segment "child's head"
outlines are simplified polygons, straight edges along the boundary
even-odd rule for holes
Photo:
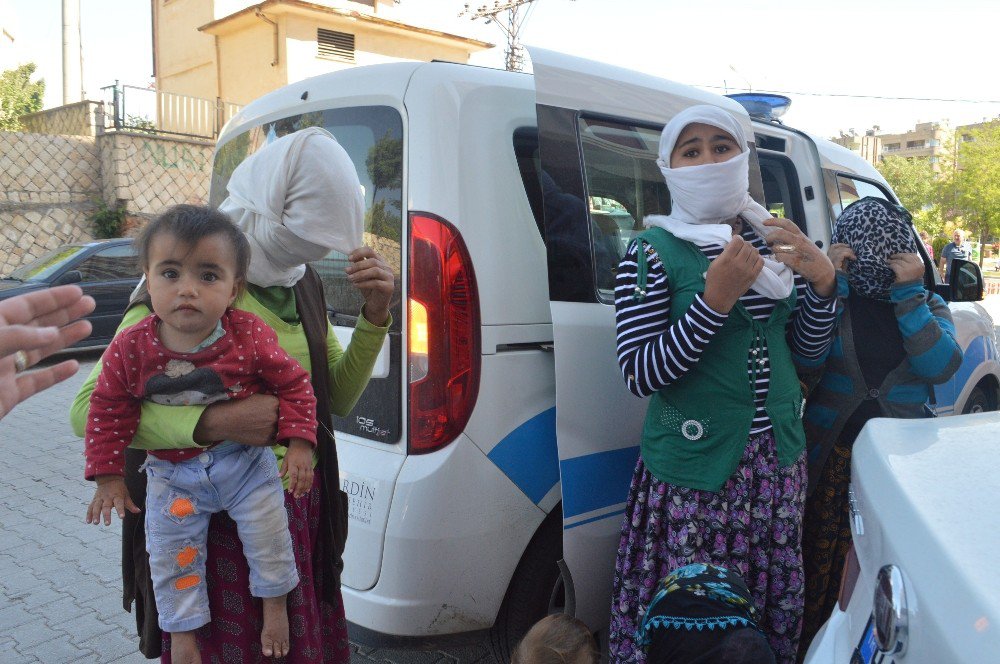
[[[597,664],[599,657],[595,642],[589,629],[582,621],[564,614],[557,614],[547,616],[535,624],[527,633],[512,654],[512,664]]]
[[[223,214],[204,206],[190,205],[176,205],[165,210],[145,227],[137,240],[138,260],[145,274],[153,309],[166,324],[188,332],[195,332],[205,328],[214,329],[215,323],[236,298],[244,284],[250,257],[249,243],[242,232]]]

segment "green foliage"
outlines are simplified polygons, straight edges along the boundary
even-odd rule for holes
[[[111,208],[101,199],[97,205],[97,210],[89,217],[93,224],[95,236],[99,239],[106,239],[120,237],[124,228],[126,212],[124,207],[118,206]]]
[[[373,204],[366,214],[365,227],[369,233],[398,242],[401,240],[401,216],[399,212],[387,208],[387,201],[383,199]]]
[[[125,118],[125,126],[128,130],[143,133],[156,133],[156,127],[154,121],[143,115],[137,115],[127,114]]]
[[[21,116],[42,110],[45,85],[43,78],[33,83],[31,77],[37,68],[34,63],[27,63],[14,69],[0,72],[0,130],[9,131],[18,131],[22,129]]]
[[[926,207],[933,206],[938,202],[937,176],[932,165],[928,159],[916,159],[910,160],[897,156],[888,156],[881,160],[877,167],[900,199],[900,203],[914,214]]]
[[[391,132],[387,131],[385,135],[374,143],[368,152],[365,163],[368,174],[373,186],[372,198],[373,204],[380,189],[395,189],[401,187],[402,177],[402,163],[403,143],[401,138],[397,139],[393,138]]]
[[[971,230],[980,241],[985,241],[1000,230],[1000,157],[1000,122],[993,122],[970,132],[971,140],[959,142],[957,150],[957,167],[953,169],[948,184],[951,201],[955,212],[962,217],[962,226]]]
[[[949,238],[939,236],[935,236],[932,240],[932,245],[934,252],[935,260],[940,260],[941,252],[946,245],[951,241]]]

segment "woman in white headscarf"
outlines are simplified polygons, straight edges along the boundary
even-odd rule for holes
[[[638,396],[650,398],[637,465],[628,497],[616,567],[610,631],[611,659],[616,662],[646,662],[646,653],[635,641],[637,622],[646,609],[657,582],[671,570],[693,563],[710,563],[736,571],[745,579],[761,617],[760,625],[780,662],[794,662],[802,612],[801,522],[806,476],[801,412],[803,400],[794,365],[818,362],[829,344],[834,323],[834,270],[828,258],[789,220],[774,218],[748,195],[750,153],[742,127],[729,113],[713,106],[696,106],[679,113],[662,131],[658,162],[671,195],[671,214],[645,218],[648,229],[631,244],[617,271],[616,291],[618,360],[628,388]],[[710,628],[693,617],[685,628]]]
[[[219,207],[246,233],[252,247],[247,287],[232,306],[257,314],[275,330],[281,347],[310,371],[317,400],[318,444],[312,491],[299,498],[284,492],[296,562],[302,582],[288,596],[291,651],[283,661],[297,663],[349,663],[350,651],[339,582],[341,555],[346,537],[346,498],[340,490],[330,414],[346,415],[361,396],[391,322],[389,307],[394,291],[394,273],[373,249],[361,246],[364,217],[364,201],[357,173],[346,151],[324,129],[310,128],[284,136],[263,148],[236,167],[228,184],[229,197]],[[196,631],[202,661],[260,661],[260,603],[250,596],[247,565],[232,519],[220,513],[210,521],[206,573],[212,622]],[[146,402],[133,443],[145,449],[162,449],[227,439],[250,445],[274,446],[278,402],[271,396],[257,395],[241,401],[222,402],[205,407],[164,408]],[[125,512],[123,523],[123,574],[125,607],[134,604],[142,654],[170,661],[169,634],[161,636],[147,568],[141,518]],[[350,344],[342,350],[327,317],[321,281],[305,263],[325,257],[332,249],[348,255],[347,277],[365,298]],[[127,450],[126,483],[135,503],[141,506],[145,493],[144,477],[136,471],[145,450]],[[75,431],[83,426],[99,363],[74,402],[71,418]],[[130,326],[149,312],[140,299],[125,315],[122,326]],[[272,447],[280,464],[285,448]]]

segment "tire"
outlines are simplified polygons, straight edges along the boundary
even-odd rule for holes
[[[562,611],[562,579],[556,562],[562,558],[562,523],[561,510],[557,508],[547,516],[531,540],[516,569],[489,636],[489,647],[495,660],[502,664],[509,662],[513,651],[519,641],[531,626],[547,614]]]
[[[986,386],[980,384],[973,389],[968,398],[963,410],[963,414],[978,413],[983,412],[992,411],[997,409],[995,390],[988,389]]]

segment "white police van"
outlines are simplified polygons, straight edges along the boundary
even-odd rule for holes
[[[400,277],[393,325],[373,380],[351,415],[335,420],[343,488],[350,496],[350,532],[342,581],[353,639],[371,643],[427,646],[488,635],[502,661],[519,634],[544,613],[566,606],[596,629],[606,625],[620,520],[635,459],[645,404],[626,391],[615,361],[613,267],[645,215],[667,212],[670,198],[655,162],[660,129],[677,111],[697,103],[715,104],[733,114],[755,139],[751,192],[772,210],[797,222],[817,243],[828,245],[832,221],[841,208],[864,194],[895,199],[883,177],[855,154],[772,121],[754,120],[733,100],[655,77],[532,48],[533,75],[445,63],[400,63],[350,69],[291,84],[248,105],[223,129],[215,157],[211,201],[220,202],[233,167],[276,134],[319,124],[332,132],[351,155],[367,194],[367,240],[384,254]],[[978,304],[954,305],[967,359],[954,382],[937,390],[938,412],[996,408],[999,369],[992,322]],[[345,257],[334,255],[318,263],[339,333],[347,339],[361,303],[340,272]],[[972,264],[953,299],[980,299],[983,281]],[[927,282],[938,278],[928,262]]]

